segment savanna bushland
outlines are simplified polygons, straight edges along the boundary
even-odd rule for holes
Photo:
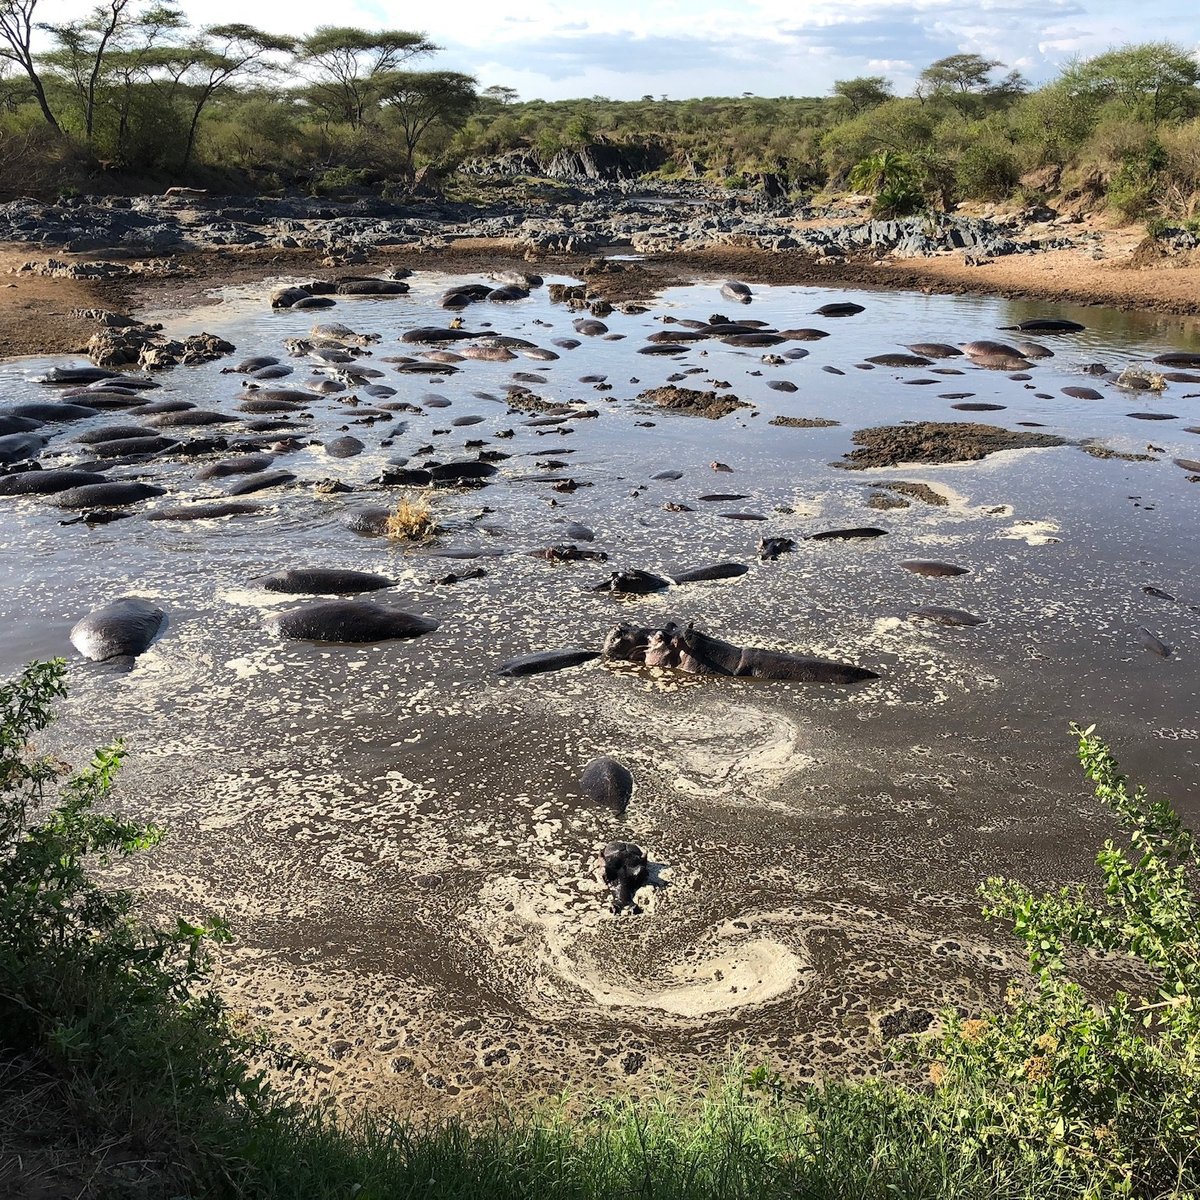
[[[438,66],[438,48],[419,32],[327,26],[297,36],[236,24],[195,26],[173,5],[111,0],[83,20],[65,21],[55,0],[5,0],[0,5],[0,188],[11,197],[148,190],[188,183],[226,192],[274,192],[290,188],[314,195],[370,192],[400,199],[415,190],[448,186],[463,199],[487,199],[486,177],[454,173],[508,155],[508,175],[540,174],[562,152],[604,143],[633,150],[638,172],[665,185],[688,180],[734,189],[763,187],[797,202],[850,190],[871,194],[877,215],[897,215],[969,201],[1016,201],[1029,206],[1066,194],[1088,207],[1107,207],[1116,218],[1186,223],[1200,207],[1200,62],[1185,47],[1167,42],[1128,45],[1064,64],[1056,77],[1038,87],[1004,64],[972,52],[951,55],[925,67],[911,95],[900,95],[884,75],[838,80],[829,96],[608,99],[600,96],[546,103]]]

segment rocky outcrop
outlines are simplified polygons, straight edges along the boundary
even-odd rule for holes
[[[232,344],[212,334],[203,333],[180,340],[162,337],[159,331],[162,327],[136,324],[107,329],[94,335],[88,342],[87,353],[90,360],[98,366],[115,369],[133,366],[149,371],[166,369],[178,365],[191,365],[211,361],[230,353],[236,348]]]
[[[913,257],[959,250],[974,261],[1076,244],[1060,232],[1064,217],[1046,229],[1047,209],[1000,220],[949,215],[870,221],[853,210],[819,211],[795,207],[781,195],[782,178],[762,176],[757,192],[735,194],[691,181],[587,182],[550,204],[536,196],[509,195],[494,203],[473,205],[436,200],[393,203],[373,198],[337,203],[306,198],[262,199],[208,197],[184,200],[154,196],[127,198],[84,198],[61,206],[24,200],[0,206],[0,240],[63,246],[73,249],[103,245],[123,252],[163,245],[206,250],[232,246],[307,251],[331,267],[362,260],[397,247],[407,255],[444,247],[451,240],[479,239],[515,241],[527,254],[588,254],[624,246],[648,254],[724,247],[799,251],[828,259],[854,255]],[[148,258],[138,262],[123,258],[117,263],[28,263],[22,270],[103,279],[141,273],[171,273],[183,269],[170,258]],[[559,162],[562,170],[611,174],[637,170],[654,159],[637,158],[646,148],[600,146]],[[796,217],[831,222],[797,228]]]

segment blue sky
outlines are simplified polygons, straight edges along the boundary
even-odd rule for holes
[[[273,31],[297,33],[327,23],[418,29],[446,48],[436,65],[474,73],[482,85],[514,86],[524,99],[603,95],[615,98],[756,94],[766,96],[827,94],[835,79],[882,73],[906,93],[925,64],[951,53],[978,52],[1020,69],[1036,82],[1051,77],[1065,60],[1132,41],[1171,40],[1200,51],[1200,4],[1193,0],[906,0],[612,0],[567,3],[532,0],[512,6],[500,0],[457,0],[429,6],[360,0],[210,0],[183,0],[183,6],[196,22],[247,21]],[[86,0],[40,0],[39,17],[52,22],[90,7]]]

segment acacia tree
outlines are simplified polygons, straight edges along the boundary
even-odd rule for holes
[[[181,169],[186,171],[190,164],[202,113],[213,97],[238,77],[263,76],[279,68],[270,56],[295,51],[297,43],[293,38],[267,33],[249,25],[235,23],[208,27],[202,31],[202,38],[193,44],[193,57],[183,74],[184,80],[190,84],[191,114],[185,146],[181,161]]]
[[[50,107],[32,48],[33,31],[37,25],[35,18],[38,0],[0,0],[0,59],[5,59],[15,64],[27,76],[44,119],[55,132],[61,132],[61,127]]]
[[[382,84],[381,103],[396,116],[406,152],[404,171],[410,181],[414,176],[414,160],[417,147],[430,129],[436,126],[460,128],[477,106],[479,98],[475,90],[475,78],[452,70],[429,72],[400,72],[392,74]]]
[[[300,60],[321,73],[309,89],[310,100],[329,120],[344,121],[357,129],[365,123],[367,112],[380,101],[381,84],[401,66],[415,57],[428,54],[440,49],[419,33],[395,30],[377,32],[351,27],[319,27],[298,43]]]
[[[848,104],[852,115],[856,115],[869,109],[876,107],[892,97],[893,87],[891,81],[882,76],[868,76],[836,81],[833,88],[834,95]]]
[[[1117,104],[1130,116],[1157,126],[1165,120],[1188,116],[1200,110],[1200,62],[1182,46],[1167,41],[1126,46],[1069,66],[1060,82],[1071,94],[1083,96],[1095,102],[1111,101]]]
[[[130,9],[134,0],[108,0],[107,4],[98,4],[87,18],[67,24],[46,26],[57,44],[57,50],[44,56],[43,61],[61,71],[72,83],[81,103],[85,138],[90,145],[94,135],[97,90],[104,70],[107,51],[122,44],[129,29],[138,19]]]
[[[936,61],[922,71],[917,86],[918,98],[939,97],[946,99],[964,116],[971,116],[982,106],[1006,104],[1024,94],[1028,89],[1028,83],[1018,70],[1011,71],[999,81],[992,81],[991,72],[1005,65],[999,61],[987,59],[975,53],[964,53],[948,56]]]

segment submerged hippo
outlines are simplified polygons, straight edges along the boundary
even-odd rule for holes
[[[149,601],[136,597],[122,597],[82,618],[70,631],[70,641],[81,654],[94,661],[108,661],[116,659],[133,659],[145,651],[160,633],[166,621],[166,613]]]
[[[612,892],[614,912],[619,913],[628,907],[635,912],[639,911],[635,898],[637,891],[650,882],[649,864],[644,851],[634,843],[618,841],[607,844],[603,850],[604,880]]]
[[[382,589],[392,587],[393,581],[387,577],[373,573],[347,569],[309,567],[287,569],[258,578],[254,582],[260,587],[273,592],[297,594],[351,594]]]
[[[367,601],[366,600],[317,602],[272,615],[268,624],[282,636],[289,639],[341,643],[365,643],[417,637],[438,629],[438,621]]]
[[[97,473],[68,468],[59,469],[29,470],[0,477],[0,496],[47,495],[58,493],[77,487],[105,482],[105,476]]]
[[[556,650],[540,651],[516,657],[505,661],[495,670],[498,675],[509,677],[520,677],[556,671],[580,665],[600,657],[599,653],[594,650],[575,648],[567,648]]]
[[[613,572],[608,579],[592,587],[591,591],[606,591],[614,594],[633,595],[642,595],[666,589],[670,586],[670,580],[639,569]]]
[[[56,506],[64,508],[123,507],[154,497],[165,494],[166,489],[158,486],[137,481],[108,481],[74,486],[56,494],[53,501]]]
[[[595,803],[613,808],[622,814],[626,809],[632,796],[634,781],[632,773],[619,761],[607,755],[598,757],[587,764],[580,776],[580,790],[585,797]]]
[[[879,678],[875,673],[861,667],[813,657],[749,647],[741,647],[703,633],[690,624],[684,628],[671,621],[658,630],[621,622],[608,633],[602,649],[602,657],[660,667],[668,667],[694,674],[746,677],[763,679],[848,684]]]

